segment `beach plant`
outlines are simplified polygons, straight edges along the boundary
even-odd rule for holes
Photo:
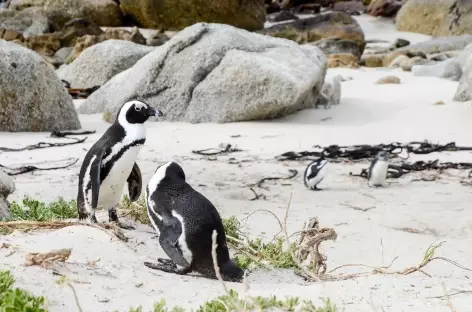
[[[10,271],[1,270],[0,273],[0,312],[45,312],[47,311],[44,306],[44,297],[41,296],[37,297],[22,289],[13,287],[15,281]]]
[[[150,225],[150,221],[148,216],[146,204],[144,196],[141,196],[136,202],[132,202],[126,194],[122,199],[120,203],[120,211],[121,215],[132,219],[137,222],[144,224]]]
[[[27,196],[20,202],[13,201],[10,206],[10,217],[8,221],[38,221],[42,222],[47,221],[60,220],[73,218],[77,218],[78,215],[77,210],[77,205],[75,200],[68,201],[61,197],[52,202],[48,203],[33,199]]]
[[[298,297],[288,297],[282,300],[277,298],[276,296],[268,296],[264,297],[260,296],[246,296],[242,298],[240,296],[235,290],[230,289],[227,294],[219,296],[209,301],[204,302],[196,311],[197,312],[234,312],[265,311],[289,311],[312,312],[336,312],[337,310],[336,305],[331,302],[329,298],[323,301],[323,305],[319,307],[315,306],[311,300],[303,300]],[[184,308],[178,307],[167,308],[164,298],[162,300],[155,304],[153,310],[150,312],[182,312],[186,311]],[[131,308],[128,312],[144,312],[141,306],[136,308]],[[195,311],[194,309],[188,311]]]

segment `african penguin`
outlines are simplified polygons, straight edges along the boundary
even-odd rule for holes
[[[321,157],[309,164],[306,168],[304,175],[304,182],[305,186],[306,186],[312,190],[317,190],[315,191],[322,190],[316,186],[324,179],[328,165],[328,160],[323,157]]]
[[[118,113],[114,122],[103,135],[90,149],[85,156],[80,172],[79,177],[77,201],[79,220],[87,219],[93,223],[98,223],[94,213],[98,206],[108,210],[109,222],[116,222],[120,227],[132,230],[132,226],[125,225],[118,221],[116,208],[119,204],[124,186],[127,182],[130,201],[135,201],[139,198],[142,188],[142,182],[141,173],[136,161],[139,152],[146,139],[146,130],[144,124],[150,116],[163,116],[162,112],[153,108],[141,101],[133,100],[123,104]]]
[[[387,151],[380,151],[376,156],[372,162],[369,168],[368,173],[368,182],[369,186],[373,186],[378,187],[384,185],[387,177],[389,161]]]
[[[231,260],[226,242],[225,230],[218,211],[210,201],[187,183],[185,174],[181,166],[174,162],[170,161],[158,167],[146,187],[145,192],[148,215],[152,225],[159,234],[159,243],[171,260],[158,258],[158,263],[143,262],[147,267],[170,273],[182,275],[195,271],[208,278],[216,278],[212,256],[212,231],[217,230],[217,246],[216,250],[218,264],[223,279],[228,281],[241,282],[245,272]]]

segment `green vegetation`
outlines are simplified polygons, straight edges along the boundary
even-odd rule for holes
[[[27,220],[32,221],[38,221],[42,222],[47,221],[60,220],[72,218],[77,218],[78,215],[77,210],[77,205],[75,200],[67,201],[60,197],[59,199],[48,204],[37,200],[32,199],[29,197],[25,197],[21,203],[13,202],[11,203],[10,208],[11,218],[7,221],[16,221],[20,220],[25,221]]]
[[[12,288],[15,281],[13,277],[9,271],[0,271],[0,312],[46,312],[44,305],[44,297],[36,297],[32,295],[26,291],[18,288]]]
[[[140,223],[150,225],[150,223],[147,212],[147,209],[144,196],[142,196],[135,202],[131,202],[128,196],[125,195],[122,200],[120,204],[120,213],[124,216],[131,218]]]
[[[210,301],[203,303],[195,312],[219,312],[234,311],[240,312],[276,310],[279,311],[294,311],[296,310],[302,312],[336,312],[337,310],[336,306],[330,302],[329,298],[325,300],[323,306],[318,308],[310,301],[301,299],[297,297],[288,297],[284,300],[277,299],[276,296],[264,297],[259,296],[255,297],[249,296],[242,299],[236,291],[231,289],[228,294],[220,296]],[[164,298],[160,302],[155,304],[152,312],[183,312],[186,310],[180,307],[167,308]],[[143,312],[142,307],[129,309],[129,312]]]
[[[292,252],[294,252],[296,247],[295,243],[290,244],[290,249],[284,248],[284,244],[285,240],[281,237],[277,237],[273,241],[265,243],[259,238],[253,240],[247,239],[244,241],[240,231],[240,223],[235,216],[232,216],[223,220],[223,222],[229,245],[237,250],[234,259],[233,259],[238,266],[244,269],[248,269],[260,267],[264,261],[265,262],[276,268],[298,268],[292,258]]]

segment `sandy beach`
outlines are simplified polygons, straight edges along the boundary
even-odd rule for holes
[[[399,179],[390,179],[386,188],[369,188],[364,179],[348,175],[369,166],[368,162],[331,163],[327,177],[320,185],[322,192],[307,191],[301,178],[308,161],[279,161],[274,158],[284,152],[312,150],[314,146],[391,143],[427,140],[443,144],[451,142],[464,146],[472,146],[472,103],[452,101],[458,82],[431,77],[416,77],[399,69],[361,67],[357,69],[329,68],[327,76],[340,75],[348,79],[342,83],[341,103],[330,108],[307,109],[278,120],[221,124],[172,122],[150,122],[146,124],[147,140],[139,155],[138,162],[146,184],[158,165],[173,159],[183,166],[189,183],[213,202],[223,217],[235,216],[241,219],[258,209],[268,209],[283,219],[291,192],[292,198],[288,223],[289,234],[299,230],[307,218],[317,216],[322,227],[334,228],[338,234],[337,241],[321,244],[327,256],[328,271],[342,265],[359,264],[375,267],[388,266],[395,259],[388,272],[400,271],[420,264],[430,243],[445,241],[435,254],[472,269],[472,215],[470,211],[472,188],[460,182],[469,181],[466,170],[448,170],[440,174],[434,171],[408,174]],[[224,293],[220,283],[197,276],[178,276],[148,269],[142,262],[165,256],[151,228],[138,224],[136,230],[126,232],[130,242],[113,240],[104,232],[84,226],[75,226],[53,231],[18,233],[0,237],[0,242],[18,246],[18,251],[7,257],[11,250],[0,249],[0,268],[12,270],[19,286],[46,297],[49,312],[78,311],[70,288],[56,284],[57,276],[41,267],[23,267],[25,253],[42,252],[57,248],[72,248],[72,254],[63,270],[70,276],[83,283],[73,283],[84,311],[126,311],[129,307],[141,305],[146,312],[162,297],[170,306],[179,305],[185,308],[197,308],[201,303]],[[248,276],[251,295],[299,296],[319,304],[328,296],[340,311],[413,311],[417,312],[448,311],[470,311],[472,294],[461,294],[449,297],[450,303],[444,295],[462,290],[472,291],[472,272],[437,259],[423,269],[430,276],[417,272],[409,275],[391,274],[373,274],[355,279],[310,283],[288,270],[256,270]],[[49,202],[60,197],[75,199],[80,165],[87,150],[109,126],[99,114],[79,116],[83,130],[97,130],[82,144],[31,151],[0,153],[0,164],[14,167],[27,164],[42,166],[61,165],[79,157],[77,164],[66,169],[35,172],[14,177],[17,190],[8,200],[21,200],[25,195]],[[379,39],[391,42],[400,37],[413,43],[425,40],[430,36],[396,31],[392,21],[362,16],[357,18],[368,40]],[[249,217],[244,229],[251,237],[272,238],[279,230],[276,220],[268,213],[260,212]],[[20,147],[42,141],[66,143],[68,139],[49,138],[49,133],[9,133],[1,132],[0,145],[6,147]],[[411,155],[409,161],[438,159],[442,161],[470,162],[472,152],[443,152],[424,155]],[[289,168],[299,171],[294,179],[264,183],[267,189],[255,188],[256,192],[265,195],[266,199],[254,200],[250,185],[267,176],[289,176]],[[243,151],[210,158],[194,154],[193,150],[218,147],[229,143]],[[331,274],[343,274],[373,271],[366,267],[344,267]],[[374,84],[378,79],[392,74],[400,78],[401,84]],[[227,283],[232,288],[243,293],[243,284]],[[85,263],[98,260],[96,268],[91,270]],[[98,214],[99,221],[106,221],[105,212]],[[417,229],[417,234],[404,228]],[[423,181],[432,177],[438,177],[433,181]],[[433,105],[442,100],[445,105]],[[81,100],[74,100],[79,107]]]

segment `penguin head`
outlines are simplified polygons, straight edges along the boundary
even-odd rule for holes
[[[155,170],[155,175],[162,177],[161,180],[166,179],[164,178],[174,179],[178,179],[184,181],[185,181],[186,177],[184,172],[181,166],[175,162],[171,161],[168,162],[157,167],[156,172]]]
[[[388,161],[388,153],[385,151],[380,151],[377,155],[377,159],[379,160]]]
[[[142,124],[147,121],[149,117],[154,116],[160,117],[164,114],[158,109],[156,109],[150,106],[146,103],[141,101],[135,100],[125,102],[119,111],[117,117],[118,122],[121,124],[129,123],[130,124]]]

